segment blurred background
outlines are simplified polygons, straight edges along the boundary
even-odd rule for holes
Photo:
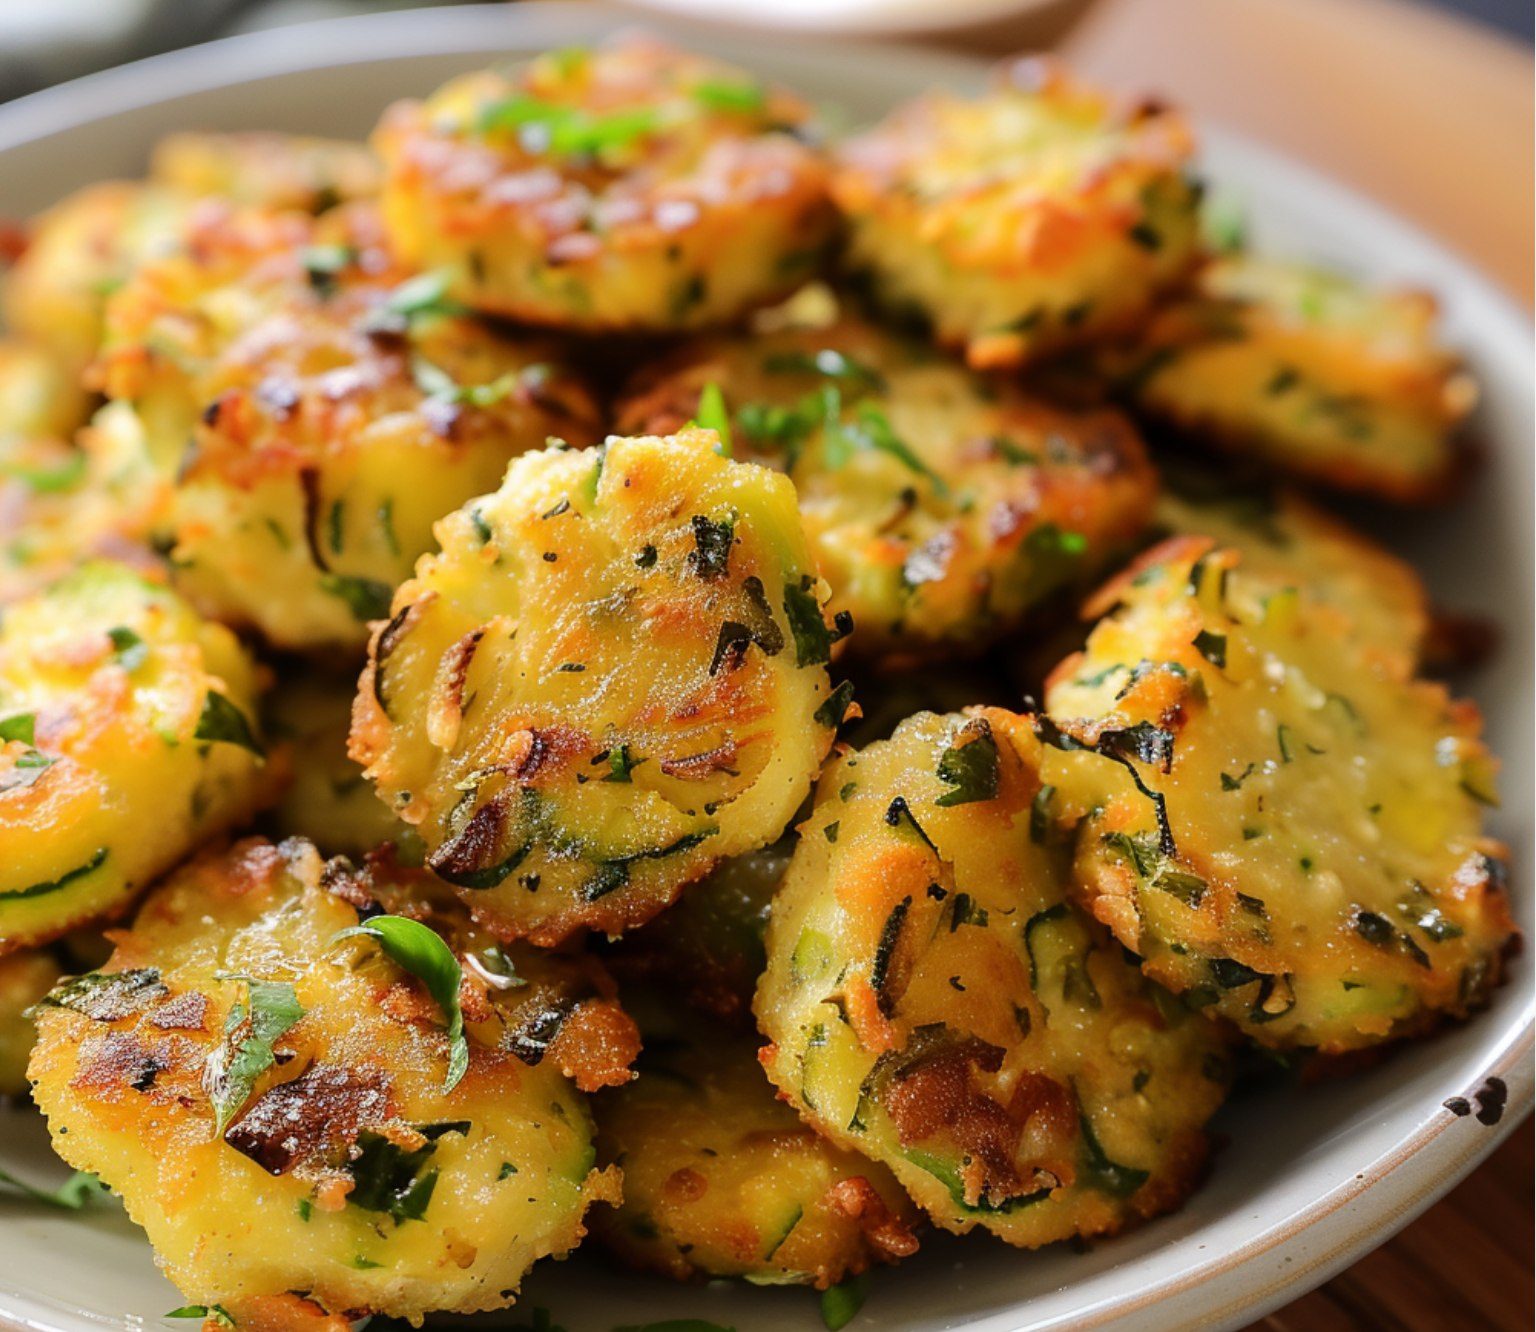
[[[634,14],[670,12],[732,24],[922,43],[997,55],[1035,47],[1061,50],[1085,74],[1125,87],[1164,94],[1202,119],[1247,133],[1342,178],[1451,243],[1528,305],[1532,302],[1532,0],[626,0]],[[221,36],[347,14],[420,5],[426,0],[0,0],[0,101],[117,63]]]

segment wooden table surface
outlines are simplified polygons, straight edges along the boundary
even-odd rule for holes
[[[1517,1332],[1530,1332],[1536,1317],[1533,1301],[1533,1205],[1533,1123],[1529,1118],[1489,1160],[1452,1192],[1394,1238],[1336,1278],[1249,1328],[1248,1332]]]

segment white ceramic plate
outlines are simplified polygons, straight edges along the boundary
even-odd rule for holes
[[[1330,1085],[1231,1104],[1216,1124],[1227,1139],[1207,1184],[1180,1213],[1081,1253],[1065,1246],[1025,1255],[986,1239],[929,1238],[916,1260],[878,1275],[855,1329],[998,1332],[1026,1329],[1216,1329],[1238,1326],[1323,1280],[1393,1233],[1466,1174],[1524,1116],[1531,1102],[1532,964],[1527,950],[1485,1015],[1434,1040],[1402,1049],[1369,1073]],[[1247,205],[1259,245],[1329,261],[1376,279],[1417,282],[1442,294],[1449,338],[1464,348],[1485,389],[1477,428],[1489,451],[1488,468],[1452,513],[1386,518],[1387,536],[1424,571],[1443,604],[1494,616],[1503,626],[1503,652],[1466,685],[1485,708],[1491,741],[1504,758],[1505,811],[1493,824],[1512,845],[1517,916],[1530,937],[1532,840],[1532,338],[1526,319],[1460,259],[1347,191],[1261,149],[1207,129],[1205,159],[1209,177]],[[152,140],[173,128],[272,128],[361,136],[393,97],[425,93],[449,75],[503,55],[590,39],[625,21],[596,6],[524,5],[382,14],[239,38],[109,72],[0,109],[0,215],[28,213],[82,183],[140,170]],[[0,1327],[52,1332],[187,1326],[159,1321],[182,1300],[155,1269],[147,1244],[119,1212],[82,1218],[0,1201]],[[571,1332],[593,1332],[667,1318],[703,1318],[747,1332],[820,1328],[814,1296],[798,1289],[688,1288],[617,1273],[583,1256],[538,1269],[503,1326],[526,1323],[528,1306],[544,1306]],[[979,66],[905,50],[823,42],[815,46],[654,24],[782,80],[862,121],[928,84],[977,85]],[[52,1171],[40,1123],[25,1113],[0,1115],[0,1165],[42,1180]],[[1442,1109],[1445,1098],[1474,1093],[1491,1076],[1508,1085],[1509,1108],[1495,1128]]]

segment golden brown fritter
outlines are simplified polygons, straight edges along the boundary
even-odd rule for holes
[[[225,133],[186,131],[167,135],[156,144],[151,157],[150,180],[185,195],[217,197],[236,204],[318,214],[341,203],[376,197],[381,184],[381,165],[364,144],[334,139],[260,131]]]
[[[1430,636],[1431,616],[1427,591],[1419,574],[1411,566],[1364,535],[1289,489],[1260,486],[1231,486],[1205,473],[1199,486],[1189,486],[1195,474],[1164,473],[1168,484],[1158,497],[1153,525],[1163,535],[1199,535],[1240,553],[1245,580],[1263,579],[1274,592],[1293,587],[1308,600],[1333,608],[1379,665],[1406,675],[1413,672]]]
[[[255,662],[227,629],[203,620],[177,595],[118,564],[89,564],[45,592],[8,606],[0,623],[0,953],[47,941],[97,917],[119,913],[135,895],[204,841],[247,819],[268,793],[256,712],[258,677]]]
[[[544,1048],[521,1046],[498,1001],[503,992],[523,1003],[557,998],[560,992],[526,976],[529,959],[497,949],[490,965],[455,961],[444,943],[414,951],[431,959],[407,971],[370,938],[337,938],[374,912],[373,889],[389,895],[391,870],[324,862],[311,844],[252,841],[203,858],[173,876],[148,899],[103,969],[61,983],[38,1008],[39,1039],[31,1067],[35,1095],[64,1158],[104,1179],[148,1233],[163,1266],[189,1300],[273,1317],[288,1291],[349,1320],[375,1312],[413,1319],[435,1309],[465,1312],[504,1307],[532,1262],[576,1245],[589,1204],[617,1198],[617,1173],[597,1169],[585,1101]],[[454,1047],[441,1002],[427,985],[445,961],[463,975],[456,989],[467,1036],[467,1064],[456,1085],[444,1090]]]
[[[599,1159],[622,1168],[625,1200],[617,1210],[594,1217],[594,1231],[625,1263],[682,1280],[733,1276],[770,1284],[811,1284],[824,1289],[879,1262],[893,1262],[917,1251],[914,1230],[920,1215],[888,1169],[822,1138],[777,1097],[756,1058],[758,1042],[696,1021],[684,1039],[649,1039],[635,1082],[596,1098]]]
[[[1062,791],[1064,810],[1088,813],[1078,833],[1075,871],[1080,898],[1160,983],[1237,1024],[1262,1045],[1342,1052],[1422,1030],[1440,1014],[1463,1016],[1486,1000],[1513,929],[1503,890],[1505,849],[1482,834],[1480,804],[1493,801],[1493,761],[1482,743],[1477,708],[1407,674],[1361,638],[1345,607],[1277,586],[1265,569],[1250,578],[1239,553],[1185,536],[1155,548],[1102,591],[1093,611],[1112,611],[1092,632],[1085,652],[1062,663],[1048,686],[1042,734],[1060,747],[1047,775]]]
[[[1194,294],[1159,311],[1118,368],[1138,409],[1213,444],[1301,478],[1390,500],[1425,501],[1444,497],[1462,463],[1453,435],[1476,401],[1475,383],[1437,338],[1437,302],[1424,292],[1372,290],[1341,275],[1299,263],[1232,254],[1204,268]]]
[[[351,751],[401,817],[421,830],[432,870],[459,888],[478,921],[496,933],[551,944],[584,927],[616,934],[649,919],[719,861],[764,846],[781,835],[829,747],[846,700],[832,695],[826,667],[833,644],[791,484],[776,473],[720,457],[714,433],[695,429],[669,438],[610,438],[600,450],[530,453],[514,462],[501,489],[446,517],[436,530],[443,552],[424,558],[374,635],[354,714]]]
[[[814,272],[835,224],[823,161],[799,138],[810,113],[799,99],[735,67],[631,37],[598,48],[557,51],[511,71],[485,71],[455,79],[424,102],[403,102],[388,110],[373,140],[386,165],[384,207],[392,241],[407,262],[447,273],[451,294],[473,306],[534,323],[589,330],[683,329],[724,322],[782,294]]]
[[[124,281],[136,263],[173,244],[191,201],[172,191],[135,182],[115,181],[91,185],[69,196],[29,223],[26,248],[5,279],[0,312],[9,331],[37,342],[77,375],[89,364],[101,345],[104,309],[109,295]]]
[[[77,433],[75,444],[49,437],[0,439],[0,606],[39,592],[87,560],[102,558],[125,564],[156,581],[167,581],[166,562],[150,541],[164,517],[169,487],[149,466],[139,423],[125,403],[98,411],[90,424]]]
[[[1160,292],[1182,280],[1197,256],[1199,191],[1185,173],[1194,145],[1183,117],[1151,101],[1122,101],[1082,84],[1049,60],[1026,59],[1002,68],[992,90],[975,100],[935,91],[900,107],[878,126],[840,146],[832,190],[850,225],[849,262],[867,274],[875,296],[888,308],[915,311],[931,322],[940,341],[962,348],[975,367],[1007,367],[1139,324]]]
[[[167,135],[154,149],[148,182],[105,181],[77,191],[28,223],[23,251],[5,282],[1,308],[6,326],[45,347],[74,375],[86,367],[100,349],[106,301],[139,264],[176,247],[196,199],[210,195],[252,207],[319,212],[339,202],[376,195],[380,166],[363,144],[272,133],[185,133]]]
[[[768,1075],[807,1121],[838,1143],[885,1163],[938,1224],[959,1233],[980,1225],[1012,1244],[1031,1247],[1072,1236],[1105,1234],[1178,1205],[1194,1185],[1206,1148],[1202,1126],[1226,1094],[1227,1062],[1217,1029],[1156,991],[1099,926],[1067,900],[1067,860],[1054,832],[1054,792],[1038,775],[1038,747],[1028,720],[994,708],[955,715],[919,714],[887,740],[844,755],[826,771],[769,923],[767,970],[755,1001],[759,1022],[773,1043],[762,1055]]]
[[[713,384],[728,411],[734,455],[784,470],[794,482],[821,573],[833,585],[833,609],[852,612],[852,648],[865,656],[972,648],[1014,627],[1053,594],[1084,585],[1135,539],[1150,510],[1156,481],[1134,428],[1116,411],[1067,412],[1026,396],[1007,383],[987,380],[917,344],[895,338],[860,320],[847,317],[828,328],[790,328],[758,336],[700,342],[645,372],[616,412],[620,431],[663,434],[700,415],[701,396]]]
[[[390,261],[369,205],[357,205],[316,222],[299,215],[235,211],[205,203],[188,226],[185,246],[140,270],[110,303],[107,344],[97,372],[109,396],[133,407],[153,466],[173,484],[169,521],[177,583],[224,620],[257,628],[275,645],[297,648],[362,645],[368,621],[385,616],[392,592],[431,544],[431,524],[466,499],[496,486],[509,459],[557,434],[578,445],[596,439],[596,407],[549,343],[505,335],[445,304],[441,289]]]
[[[53,440],[68,441],[87,416],[89,398],[79,381],[77,368],[64,362],[40,344],[17,338],[0,337],[0,470],[4,469],[15,441]]]

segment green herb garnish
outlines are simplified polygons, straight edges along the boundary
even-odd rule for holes
[[[854,1319],[864,1304],[868,1294],[869,1282],[867,1274],[860,1274],[824,1291],[820,1299],[820,1311],[825,1326],[829,1332],[838,1332]]]
[[[392,961],[421,980],[446,1017],[449,1048],[447,1075],[443,1090],[445,1095],[453,1090],[469,1067],[469,1052],[459,1000],[459,989],[462,973],[460,963],[450,947],[436,932],[418,921],[406,917],[380,915],[341,931],[330,940],[332,944],[349,938],[366,937],[374,939]]]
[[[77,1211],[110,1192],[94,1174],[75,1170],[63,1184],[53,1189],[45,1189],[28,1183],[4,1170],[0,1170],[0,1183],[20,1193],[32,1201],[67,1210]]]
[[[194,739],[209,743],[230,743],[246,749],[259,756],[264,756],[264,749],[254,734],[249,720],[244,713],[223,694],[210,690],[205,697],[203,708],[194,732]]]
[[[248,1099],[259,1076],[275,1064],[274,1043],[305,1015],[292,984],[243,976],[226,976],[222,979],[243,980],[247,987],[246,1001],[234,1004],[226,1019],[222,1042],[208,1055],[203,1072],[203,1084],[215,1113],[215,1132],[220,1138]]]

